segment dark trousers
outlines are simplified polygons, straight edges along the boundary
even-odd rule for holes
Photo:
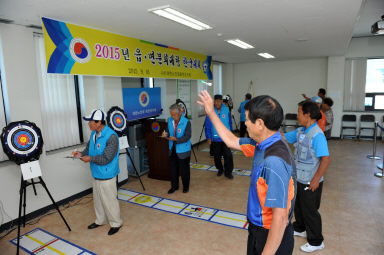
[[[179,176],[181,176],[183,187],[185,189],[189,189],[190,177],[190,157],[183,159],[178,158],[177,154],[173,148],[170,158],[171,179],[171,188],[178,189],[179,187]]]
[[[245,124],[245,122],[241,121],[240,122],[240,137],[245,137],[246,133],[249,138],[249,136],[247,130],[247,128]]]
[[[322,229],[322,223],[321,216],[319,212],[323,183],[322,181],[319,185],[318,189],[313,192],[310,190],[304,190],[308,185],[297,183],[297,193],[294,211],[296,221],[293,224],[294,230],[297,232],[301,232],[306,231],[307,239],[308,243],[313,246],[319,246],[323,242]]]
[[[269,230],[261,227],[256,226],[249,222],[248,234],[247,255],[258,255],[262,254],[268,235]],[[288,224],[285,230],[282,240],[278,249],[274,255],[291,255],[293,251],[294,245],[293,228],[291,224]]]
[[[327,140],[329,140],[331,137],[331,128],[330,130],[324,131],[324,135],[325,135]]]
[[[224,174],[227,176],[231,174],[233,170],[234,165],[233,162],[233,156],[231,151],[226,145],[224,142],[212,142],[211,146],[214,157],[215,166],[221,174],[224,170]],[[224,169],[223,167],[221,159],[222,155],[224,158]]]

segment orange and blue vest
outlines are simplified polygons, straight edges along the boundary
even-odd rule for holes
[[[286,208],[289,221],[292,219],[296,193],[296,173],[294,160],[286,143],[282,141],[280,133],[277,132],[262,142],[258,144],[252,138],[240,138],[239,144],[246,157],[254,157],[248,198],[247,213],[248,220],[253,224],[270,230],[272,219],[272,208]]]

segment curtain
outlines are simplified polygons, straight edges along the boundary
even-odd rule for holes
[[[344,111],[365,111],[364,99],[365,101],[365,95],[366,73],[367,61],[366,57],[361,59],[347,59],[345,66],[344,93]]]
[[[78,120],[77,117],[76,94],[75,89],[74,78],[72,75],[52,74],[47,74],[46,69],[46,59],[45,54],[44,41],[41,36],[35,35],[34,37],[35,41],[37,61],[41,107],[43,126],[43,135],[45,150],[49,151],[78,144],[80,144]]]

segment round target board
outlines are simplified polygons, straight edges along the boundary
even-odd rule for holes
[[[127,116],[125,112],[120,108],[116,106],[114,106],[107,112],[107,116],[106,118],[108,126],[110,127],[120,136],[126,135],[127,129],[128,129],[127,120]]]
[[[1,135],[1,142],[5,153],[10,159],[18,164],[22,164],[34,160],[38,160],[42,152],[43,140],[40,129],[33,123],[25,120],[26,121],[13,122],[8,125],[4,127]]]
[[[188,113],[186,105],[182,100],[178,99],[176,100],[176,104],[177,104],[181,107],[182,115],[187,118],[188,118]]]

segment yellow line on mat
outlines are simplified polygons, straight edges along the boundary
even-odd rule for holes
[[[31,236],[27,235],[24,235],[27,237],[43,246],[46,244],[37,239]],[[65,253],[61,252],[58,250],[52,247],[51,248],[49,245],[45,247],[48,248],[53,251],[61,255],[65,255]]]
[[[126,196],[129,197],[133,197],[133,196],[121,193],[117,193],[120,195]]]
[[[217,217],[218,217],[227,219],[236,221],[245,222],[247,221],[245,220],[236,219],[232,218],[223,216],[217,215],[214,216]]]

